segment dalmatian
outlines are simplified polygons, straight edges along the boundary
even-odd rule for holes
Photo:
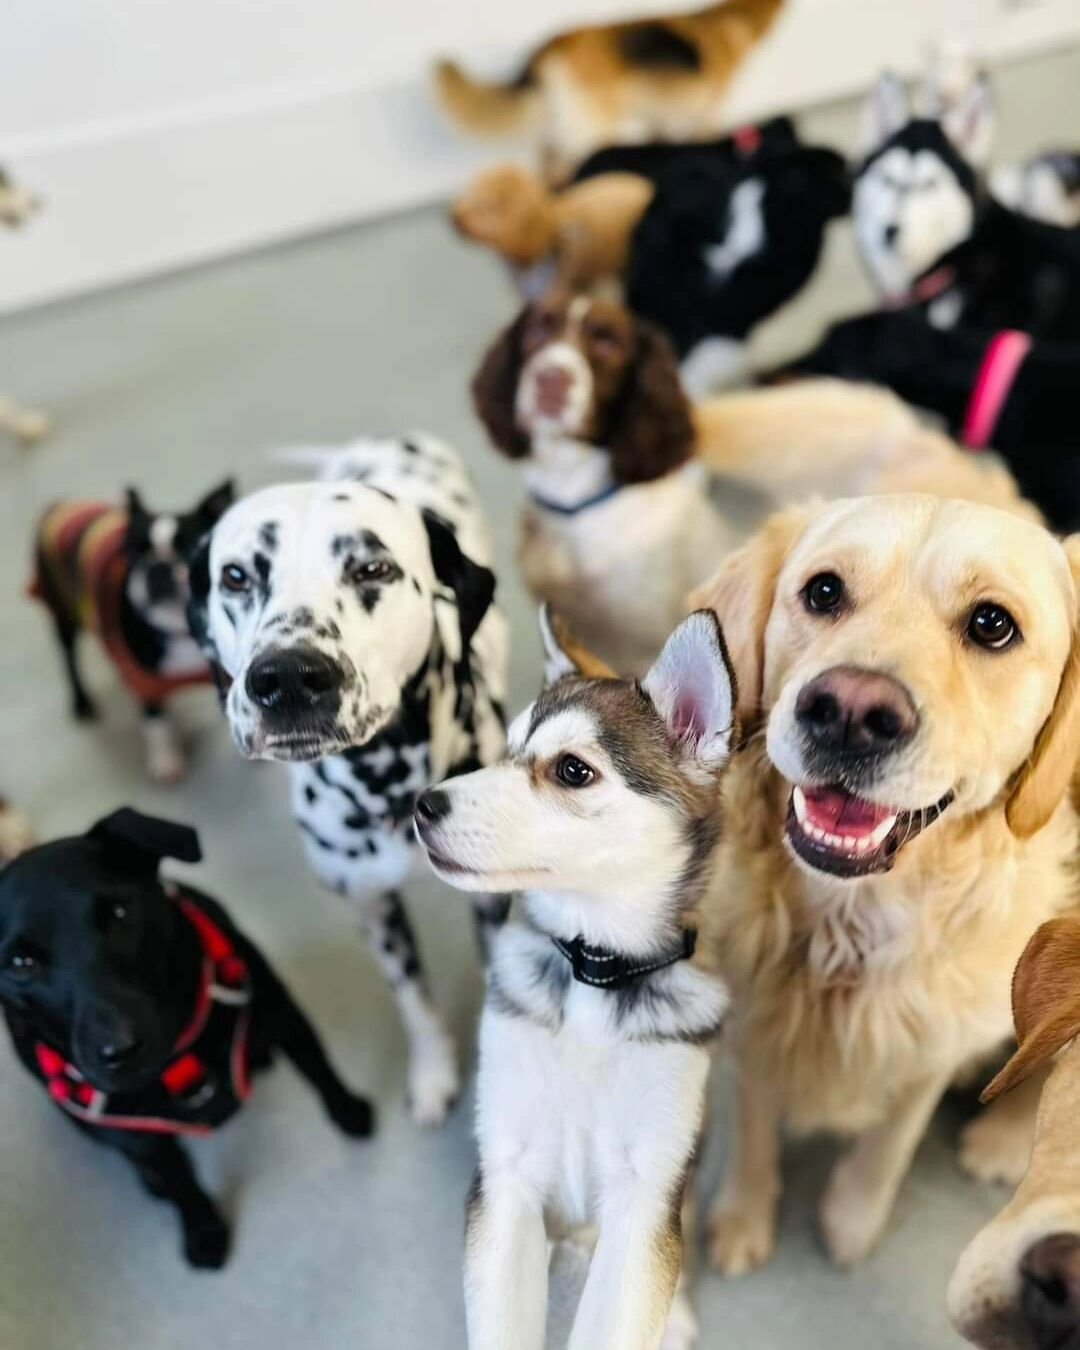
[[[442,778],[496,762],[503,754],[507,631],[495,604],[489,541],[475,492],[455,451],[429,436],[416,437],[359,440],[339,450],[285,453],[321,465],[315,481],[275,485],[242,499],[219,520],[191,559],[191,628],[211,663],[235,745],[244,757],[288,762],[293,812],[311,868],[320,882],[352,903],[374,959],[391,985],[406,1030],[409,1049],[408,1094],[413,1118],[422,1125],[440,1125],[460,1092],[455,1047],[429,993],[402,889],[420,858],[412,827],[414,802],[421,791]],[[503,896],[483,896],[475,907],[482,941],[503,921],[510,902]]]

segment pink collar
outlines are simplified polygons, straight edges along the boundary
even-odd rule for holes
[[[926,303],[938,297],[954,285],[956,278],[955,270],[949,266],[941,266],[920,278],[907,293],[895,297],[885,302],[885,308],[897,309],[916,304]]]
[[[965,415],[961,437],[961,442],[974,451],[985,449],[991,442],[998,422],[1019,370],[1031,348],[1030,335],[1017,330],[1005,330],[993,336],[986,350]]]

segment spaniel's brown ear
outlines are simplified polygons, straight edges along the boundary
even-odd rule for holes
[[[1029,941],[1016,968],[1012,989],[1013,1012],[1018,1044],[1017,1051],[981,1095],[985,1103],[1020,1083],[1080,1033],[1080,919],[1067,917],[1044,923]]]
[[[1047,824],[1068,790],[1080,758],[1080,614],[1077,614],[1072,648],[1067,660],[1053,708],[1037,739],[1031,755],[1018,774],[1006,805],[1006,819],[1013,834],[1022,839],[1030,838]],[[1076,587],[1080,593],[1080,535],[1074,535],[1063,541]]]
[[[612,412],[605,439],[611,458],[612,475],[621,483],[648,482],[662,476],[688,459],[693,451],[695,434],[689,401],[682,387],[676,355],[667,338],[650,324],[637,321],[635,334],[636,348],[634,361],[626,377],[622,392]]]
[[[471,388],[475,407],[495,446],[511,458],[523,458],[530,452],[530,439],[516,423],[515,405],[522,364],[522,335],[531,310],[526,306],[510,326],[497,337],[486,353],[473,379]]]
[[[790,549],[803,530],[810,516],[810,508],[798,507],[772,516],[746,544],[728,556],[717,574],[691,594],[687,603],[691,609],[710,608],[718,615],[738,683],[737,720],[744,731],[752,730],[760,715],[763,690],[765,629],[773,607],[777,578]]]

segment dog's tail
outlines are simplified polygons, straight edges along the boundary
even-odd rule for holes
[[[858,495],[868,490],[873,479],[903,454],[903,447],[923,431],[914,414],[890,391],[819,377],[777,387],[727,394],[699,403],[694,410],[698,457],[711,471],[767,493],[781,503],[821,494],[832,497]]]
[[[539,118],[540,98],[536,78],[536,65],[541,53],[536,53],[528,62],[517,77],[509,81],[488,83],[476,80],[454,61],[442,60],[435,65],[434,76],[437,93],[446,112],[463,129],[481,135],[506,135],[529,132]]]

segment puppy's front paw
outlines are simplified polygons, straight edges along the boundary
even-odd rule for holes
[[[971,1177],[982,1182],[1002,1183],[1015,1187],[1022,1180],[1029,1166],[1033,1141],[1033,1121],[1016,1119],[1008,1114],[991,1110],[978,1116],[967,1125],[961,1133],[959,1151],[961,1166]]]
[[[145,733],[146,747],[146,762],[148,775],[155,782],[169,785],[178,783],[183,777],[186,769],[186,761],[172,727],[160,719],[154,719],[148,723]]]
[[[441,1035],[413,1052],[408,1074],[408,1100],[411,1113],[417,1124],[427,1128],[437,1127],[443,1123],[460,1094],[460,1081],[453,1044],[447,1036]]]
[[[680,1288],[677,1292],[669,1315],[659,1350],[692,1350],[698,1339],[699,1329],[697,1320],[685,1289]]]
[[[343,1133],[354,1138],[366,1138],[371,1136],[375,1129],[375,1111],[371,1102],[362,1096],[348,1093],[328,1108],[332,1120]]]
[[[221,1269],[226,1264],[230,1243],[230,1235],[228,1227],[219,1215],[212,1214],[186,1224],[184,1235],[184,1247],[186,1259],[191,1266],[198,1269],[213,1270]]]
[[[826,1246],[833,1261],[841,1267],[853,1266],[866,1258],[878,1243],[891,1210],[891,1197],[868,1187],[860,1175],[854,1158],[846,1158],[837,1163],[833,1170],[820,1210],[821,1229]]]
[[[709,1225],[709,1257],[712,1267],[725,1277],[734,1278],[747,1274],[766,1264],[772,1256],[775,1245],[775,1219],[769,1208],[754,1209],[747,1207],[722,1208],[712,1214]]]

